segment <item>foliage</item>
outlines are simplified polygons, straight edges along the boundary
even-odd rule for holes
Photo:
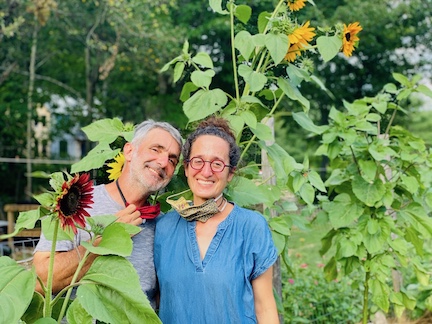
[[[95,216],[87,219],[88,228],[84,219],[85,209],[91,201],[92,187],[87,174],[73,177],[66,173],[57,172],[49,176],[53,191],[40,194],[35,197],[41,205],[37,210],[20,213],[14,233],[7,235],[1,235],[0,240],[14,235],[25,228],[33,228],[38,220],[42,220],[43,234],[53,242],[50,257],[50,263],[46,287],[39,278],[45,296],[35,291],[37,277],[34,267],[29,271],[8,257],[0,257],[0,267],[4,275],[0,278],[1,323],[16,323],[21,319],[25,322],[51,323],[60,322],[66,314],[68,323],[92,323],[92,319],[116,323],[126,321],[132,323],[143,321],[147,323],[161,323],[140,287],[138,275],[130,262],[124,258],[132,253],[131,235],[135,234],[140,230],[135,226],[116,222],[116,215]],[[53,269],[56,244],[57,240],[73,240],[76,227],[94,233],[90,241],[80,243],[86,248],[70,284],[60,291],[56,296],[52,296]],[[76,278],[91,252],[99,255],[80,281]],[[70,298],[74,287],[78,287],[76,291],[76,296],[71,302]],[[96,240],[100,241],[96,246],[92,246]]]
[[[353,280],[345,277],[329,282],[325,279],[322,270],[323,264],[316,264],[298,263],[299,259],[293,257],[295,263],[290,268],[295,270],[293,275],[288,272],[284,272],[282,297],[284,309],[284,321],[288,323],[358,323],[361,316],[361,311],[362,295],[358,288],[352,285]]]
[[[330,112],[331,123],[321,132],[317,133],[307,120],[302,121],[303,125],[309,127],[310,131],[321,136],[321,144],[316,153],[327,156],[330,161],[331,174],[325,183],[329,195],[317,197],[323,209],[319,217],[328,220],[332,227],[322,241],[322,247],[320,251],[323,255],[334,245],[335,251],[324,269],[328,280],[336,279],[339,269],[345,276],[360,268],[364,271],[363,324],[368,321],[368,299],[370,294],[374,303],[387,313],[391,302],[394,306],[396,315],[400,316],[405,309],[414,309],[416,302],[412,295],[404,287],[391,289],[388,285],[392,270],[412,266],[421,285],[429,284],[429,273],[422,265],[424,258],[424,241],[432,236],[432,221],[429,215],[432,205],[429,176],[432,166],[431,155],[423,141],[401,127],[392,123],[396,114],[403,111],[400,104],[414,92],[419,92],[432,97],[431,90],[417,83],[421,76],[417,76],[411,80],[402,75],[394,73],[394,77],[400,84],[399,88],[393,84],[386,85],[382,91],[374,97],[360,99],[352,103],[344,102],[344,112],[333,108]],[[411,245],[414,249],[414,253],[409,253]],[[386,119],[387,113],[392,116]]]

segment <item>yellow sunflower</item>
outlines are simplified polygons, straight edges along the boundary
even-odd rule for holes
[[[305,5],[306,0],[288,0],[288,6],[291,11],[297,11],[303,8]]]
[[[309,42],[313,39],[316,34],[314,33],[315,27],[309,27],[310,23],[311,22],[307,21],[301,26],[295,29],[288,37],[290,46],[286,55],[284,59],[292,63],[296,57],[301,55],[301,49],[307,47]]]
[[[347,27],[344,23],[344,28],[342,38],[343,43],[342,48],[343,53],[348,57],[352,56],[352,52],[354,51],[354,47],[356,47],[359,41],[359,37],[357,35],[362,29],[358,22],[353,22],[355,23],[349,24]]]
[[[113,159],[116,161],[107,164],[107,165],[110,169],[106,170],[109,174],[108,178],[113,181],[117,179],[118,179],[121,174],[125,160],[124,154],[120,153]]]

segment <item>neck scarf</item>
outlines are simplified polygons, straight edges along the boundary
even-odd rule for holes
[[[151,205],[147,203],[147,204],[141,207],[136,208],[141,214],[141,218],[144,219],[155,219],[160,213],[160,204],[159,202],[155,205]],[[115,182],[119,193],[126,207],[130,204],[127,202],[118,182],[118,178]]]
[[[185,191],[167,197],[166,202],[172,206],[180,215],[188,221],[196,221],[205,222],[219,212],[224,210],[227,204],[227,200],[223,197],[221,204],[224,204],[220,210],[216,201],[223,196],[221,194],[217,197],[206,200],[203,204],[196,206],[193,205],[192,201],[188,200],[181,196],[178,200],[170,199],[179,195],[184,193]]]

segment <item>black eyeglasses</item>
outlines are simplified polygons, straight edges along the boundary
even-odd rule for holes
[[[211,161],[206,161],[199,157],[193,157],[193,158],[186,160],[194,170],[202,170],[205,164],[205,162],[209,162],[211,170],[216,173],[221,172],[226,168],[224,167],[231,167],[231,165],[226,165],[223,161],[219,160],[216,159]]]

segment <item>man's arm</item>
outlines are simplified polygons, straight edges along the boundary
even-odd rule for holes
[[[57,293],[62,289],[69,285],[75,273],[79,263],[87,250],[82,246],[79,246],[74,249],[69,251],[60,251],[55,253],[53,272],[53,280],[52,287],[53,293]],[[38,251],[34,253],[33,261],[36,271],[36,273],[46,286],[50,259],[50,252]],[[120,211],[116,214],[118,217],[117,221],[120,222],[132,224],[137,226],[141,224],[140,212],[136,210],[136,206],[132,204]],[[80,280],[88,270],[98,255],[91,253],[88,257],[76,280]],[[36,291],[43,293],[42,288],[37,281]],[[99,237],[94,243],[95,246],[99,245],[100,239]]]

